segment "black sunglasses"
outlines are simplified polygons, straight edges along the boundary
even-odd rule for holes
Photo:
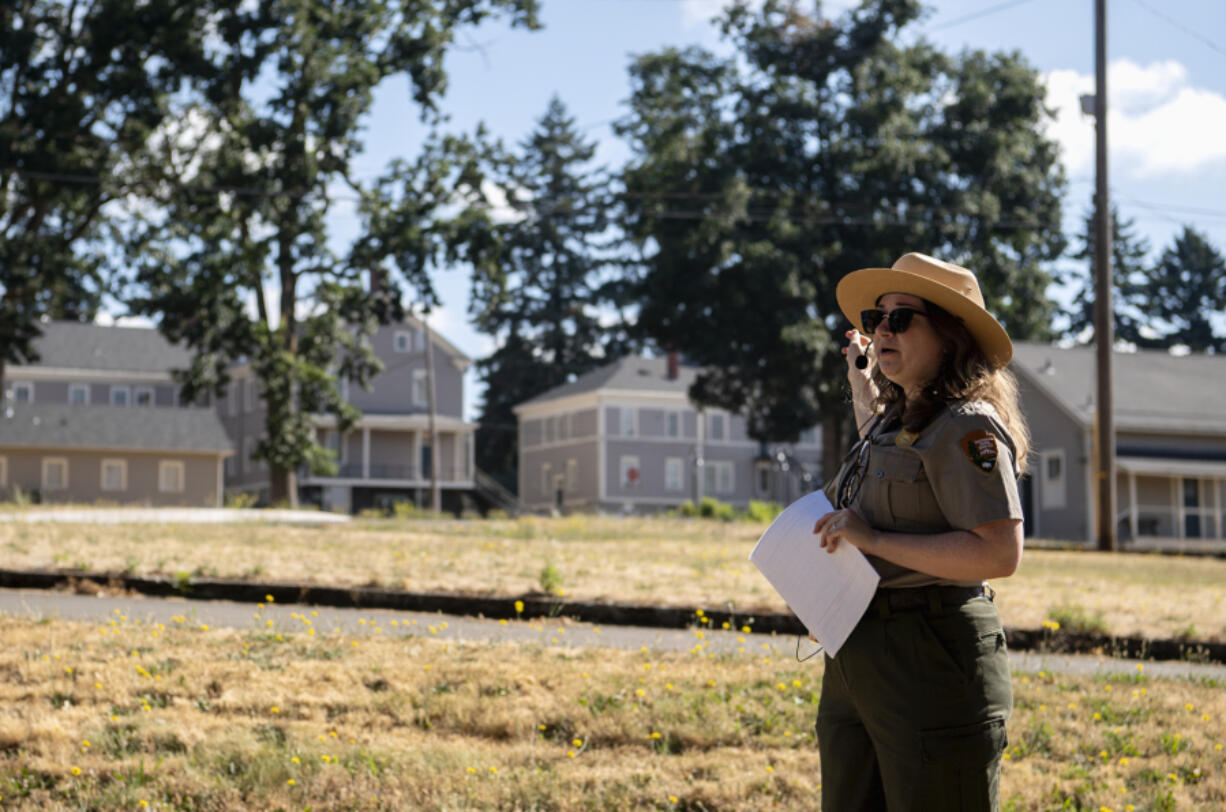
[[[909,327],[915,315],[928,316],[924,311],[906,307],[899,307],[887,313],[877,309],[863,310],[860,315],[865,334],[872,334],[882,322],[886,322],[891,333],[899,334],[905,332]]]

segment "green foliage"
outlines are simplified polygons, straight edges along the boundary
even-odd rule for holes
[[[254,507],[258,501],[258,494],[253,492],[237,491],[233,491],[226,494],[224,502],[227,508],[240,509],[246,509]]]
[[[563,584],[562,575],[552,562],[546,562],[539,574],[538,580],[541,590],[549,595],[559,594]]]
[[[733,521],[736,517],[736,510],[732,505],[721,501],[713,497],[703,497],[698,506],[698,512],[700,517],[717,519],[723,521]]]
[[[765,502],[757,500],[750,500],[747,508],[742,517],[750,522],[763,523],[768,523],[772,521],[782,512],[783,506],[776,502]]]
[[[1062,605],[1050,609],[1047,614],[1049,620],[1059,624],[1060,629],[1065,632],[1075,634],[1107,634],[1109,630],[1101,614],[1097,612],[1089,613],[1082,607],[1075,605]]]
[[[1166,346],[1183,345],[1195,352],[1211,351],[1217,353],[1226,352],[1226,335],[1216,329],[1209,317],[1226,309],[1226,260],[1204,235],[1185,225],[1182,232],[1162,254],[1146,281],[1143,294],[1148,313],[1160,321],[1161,342]]]
[[[92,321],[117,257],[107,244],[110,226],[123,214],[118,203],[149,177],[150,145],[168,112],[168,97],[199,67],[210,4],[191,0],[114,0],[110,2],[63,3],[56,0],[33,0],[0,5],[0,156],[0,221],[5,239],[0,240],[0,385],[5,364],[37,360],[32,343],[40,334],[40,318]]]
[[[535,28],[537,0],[458,0],[446,3],[386,3],[367,0],[339,5],[321,0],[270,0],[252,7],[226,4],[201,31],[214,30],[201,78],[177,96],[176,118],[160,140],[164,181],[156,207],[127,231],[127,249],[135,270],[128,298],[131,311],[157,318],[164,336],[193,350],[191,366],[177,374],[186,400],[231,387],[230,362],[244,358],[258,382],[267,420],[254,456],[270,463],[270,501],[296,503],[294,472],[302,466],[329,472],[334,462],[317,441],[311,414],[331,413],[340,432],[349,429],[360,416],[341,396],[341,380],[364,386],[381,368],[368,340],[377,325],[403,318],[402,292],[407,288],[425,311],[438,302],[429,277],[435,266],[465,260],[488,219],[477,168],[483,134],[467,140],[437,134],[436,100],[446,85],[442,59],[459,30],[501,12],[518,24]],[[406,76],[430,136],[415,161],[396,160],[374,182],[358,183],[352,164],[362,147],[359,135],[377,88],[391,76]],[[344,254],[333,253],[328,225],[335,208],[334,186],[346,184],[359,199],[360,235]]]
[[[633,294],[641,303],[639,324],[646,337],[704,368],[690,391],[696,401],[746,416],[751,438],[786,443],[823,419],[830,419],[829,446],[839,447],[849,432],[840,346],[847,324],[837,307],[834,289],[841,276],[860,267],[888,266],[907,251],[926,251],[975,269],[989,304],[1016,339],[1046,337],[1052,309],[1044,294],[1051,278],[1043,267],[1062,253],[1060,204],[1064,183],[1057,144],[1042,134],[1048,116],[1039,75],[1017,54],[939,53],[929,41],[905,33],[923,12],[917,0],[866,2],[835,20],[811,18],[787,0],[767,0],[760,8],[731,4],[720,25],[735,53],[725,58],[697,48],[664,50],[640,56],[631,64],[630,114],[616,125],[633,153],[622,177],[626,188],[625,230],[644,252],[643,274]]]
[[[624,354],[630,347],[624,340],[624,325],[602,325],[600,307],[609,305],[609,290],[603,285],[614,260],[608,245],[612,199],[607,171],[590,166],[597,146],[584,138],[565,106],[556,96],[515,155],[502,155],[495,178],[518,216],[492,231],[493,242],[483,261],[475,265],[471,306],[478,329],[497,339],[497,350],[476,364],[486,388],[476,439],[477,466],[507,480],[517,476],[518,442],[513,407]]]
[[[1135,233],[1134,220],[1121,218],[1114,204],[1111,208],[1113,293],[1112,298],[1113,328],[1116,338],[1145,346],[1155,346],[1153,340],[1142,333],[1141,328],[1147,325],[1149,317],[1143,305],[1143,289],[1149,270],[1146,257],[1149,251],[1149,244]],[[1065,314],[1069,321],[1066,332],[1070,337],[1092,343],[1095,322],[1094,305],[1095,301],[1094,262],[1096,239],[1095,216],[1092,205],[1083,218],[1083,229],[1078,247],[1071,258],[1084,263],[1069,280],[1076,286],[1070,308]]]

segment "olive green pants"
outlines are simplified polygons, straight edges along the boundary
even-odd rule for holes
[[[1007,743],[1005,728],[1012,706],[1012,688],[1002,625],[994,604],[984,596],[960,604],[891,611],[883,600],[875,600],[834,660],[827,656],[816,728],[822,771],[822,809],[828,812],[875,810],[927,812],[965,812],[997,809],[1001,755]]]

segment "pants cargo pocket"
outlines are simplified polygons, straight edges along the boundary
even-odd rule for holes
[[[998,805],[1001,754],[1007,745],[1005,719],[991,719],[971,725],[922,731],[921,740],[923,766],[915,810],[925,812],[973,812],[996,810]]]

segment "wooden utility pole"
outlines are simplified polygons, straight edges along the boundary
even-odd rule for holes
[[[1096,79],[1095,102],[1096,144],[1095,248],[1094,256],[1095,278],[1095,332],[1097,367],[1097,432],[1098,442],[1096,480],[1098,496],[1097,525],[1099,550],[1113,551],[1117,549],[1116,519],[1117,493],[1115,470],[1115,430],[1113,416],[1113,392],[1112,355],[1114,343],[1112,297],[1112,235],[1108,186],[1107,117],[1106,0],[1095,0],[1095,59]]]

